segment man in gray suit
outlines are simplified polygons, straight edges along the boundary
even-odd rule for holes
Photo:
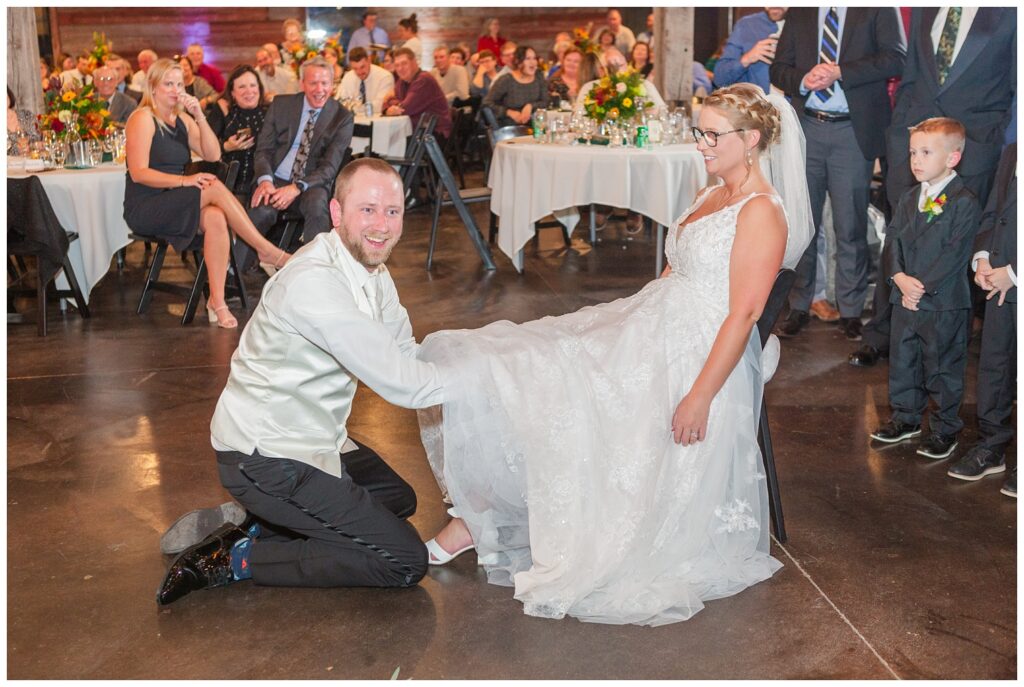
[[[800,116],[807,143],[807,180],[816,231],[820,231],[826,192],[831,200],[837,242],[836,291],[840,327],[849,340],[861,339],[861,316],[866,296],[868,267],[867,216],[870,183],[875,159],[885,154],[884,132],[891,116],[886,80],[902,73],[905,56],[905,43],[895,8],[844,7],[790,8],[770,70],[771,83],[785,92]],[[795,336],[807,323],[816,280],[816,241],[812,241],[797,267],[797,277],[790,295],[790,316],[778,329],[780,336]]]
[[[290,208],[297,210],[304,219],[304,239],[308,244],[316,235],[330,230],[331,224],[328,208],[331,189],[351,140],[354,123],[352,114],[331,97],[333,90],[333,71],[326,61],[318,57],[303,63],[301,70],[301,93],[277,96],[271,104],[257,140],[254,163],[256,186],[253,193],[249,215],[255,226],[265,235],[277,221],[279,213]]]
[[[130,97],[117,90],[119,76],[113,68],[105,65],[96,69],[93,74],[94,83],[98,98],[106,103],[105,107],[110,113],[111,121],[123,125],[129,116],[136,108],[136,102]]]
[[[966,186],[974,192],[981,206],[985,208],[1004,142],[1004,135],[1013,118],[1016,83],[1016,33],[1017,11],[1012,7],[961,7],[939,8],[913,8],[908,39],[908,56],[887,136],[888,173],[886,179],[886,194],[893,203],[915,183],[909,164],[909,127],[931,117],[944,116],[958,120],[965,126],[967,139],[958,173]],[[855,366],[871,366],[888,355],[891,311],[886,275],[881,275],[876,286],[874,316],[864,327],[862,347],[850,354],[849,363]]]

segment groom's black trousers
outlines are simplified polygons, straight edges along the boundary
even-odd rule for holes
[[[341,454],[342,472],[340,479],[299,461],[232,452],[216,452],[222,486],[260,522],[262,533],[251,545],[249,563],[255,584],[276,586],[321,587],[357,586],[400,587],[415,585],[427,571],[427,553],[418,533],[405,519],[416,511],[416,497],[413,489],[372,450],[359,445],[356,451]]]

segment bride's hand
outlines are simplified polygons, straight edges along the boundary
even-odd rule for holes
[[[684,397],[677,407],[673,416],[672,429],[675,442],[687,446],[698,441],[702,441],[706,436],[708,419],[710,407],[710,402],[703,399],[691,392]]]

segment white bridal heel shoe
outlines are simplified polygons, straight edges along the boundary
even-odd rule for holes
[[[433,538],[425,543],[428,553],[428,565],[444,565],[464,553],[475,548],[473,543],[453,553],[447,553]],[[446,511],[453,518],[460,518],[456,510],[453,506]]]

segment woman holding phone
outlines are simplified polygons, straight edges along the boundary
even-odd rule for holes
[[[222,97],[209,109],[208,118],[210,126],[220,142],[223,161],[229,164],[236,159],[239,163],[239,172],[232,192],[244,200],[249,197],[254,174],[254,154],[256,138],[262,126],[267,109],[263,86],[253,66],[243,65],[235,68],[230,74]]]

